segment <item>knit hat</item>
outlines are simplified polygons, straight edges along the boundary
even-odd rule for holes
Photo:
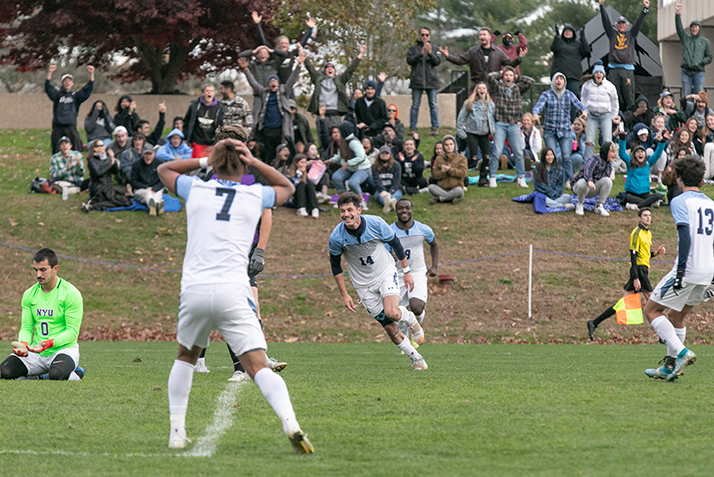
[[[385,145],[382,145],[379,150],[379,154],[383,153],[387,153],[391,154],[391,150],[389,146]]]
[[[447,139],[451,139],[454,143],[455,144],[456,144],[456,140],[455,140],[454,136],[447,134],[442,139],[442,143],[446,141]]]
[[[593,74],[598,71],[604,74],[605,74],[605,71],[603,63],[601,60],[597,60],[593,68]]]
[[[324,68],[325,70],[330,67],[335,68],[335,67],[334,63],[330,62],[329,62],[325,64]]]
[[[373,80],[367,80],[364,85],[364,89],[371,88],[369,87],[376,89],[377,85],[376,84]]]
[[[707,93],[704,91],[700,91],[698,94],[699,97],[701,101],[708,104],[708,102]]]
[[[643,150],[646,154],[646,150],[645,148],[642,144],[638,144],[632,148],[630,155],[633,156],[634,156],[636,151],[639,150]]]
[[[353,123],[345,121],[339,125],[339,129],[342,136],[345,139],[354,134],[354,128],[355,130]]]
[[[274,79],[279,82],[280,82],[279,77],[277,75],[273,74],[268,77],[268,82],[269,84],[271,80]]]

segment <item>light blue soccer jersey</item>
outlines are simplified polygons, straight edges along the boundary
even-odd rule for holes
[[[701,192],[691,191],[686,191],[672,200],[670,209],[676,225],[688,225],[689,229],[691,244],[687,260],[684,281],[689,284],[710,285],[714,272],[714,202]],[[677,270],[676,262],[673,271]]]
[[[191,285],[222,283],[250,284],[247,270],[250,252],[256,227],[264,208],[274,207],[276,196],[275,189],[257,184],[248,186],[225,180],[210,180],[206,182],[194,176],[180,175],[176,182],[176,194],[186,200],[187,228],[188,236],[181,283],[182,290]]]
[[[411,228],[407,230],[403,230],[397,226],[396,222],[389,226],[399,239],[404,249],[409,266],[413,275],[426,273],[427,267],[424,254],[424,242],[431,243],[435,240],[435,236],[432,230],[429,226],[414,220]],[[400,273],[401,275],[401,267],[398,267]]]
[[[356,288],[368,287],[380,281],[385,273],[394,274],[395,270],[394,260],[384,244],[394,239],[394,233],[382,218],[370,215],[360,215],[361,220],[366,223],[364,231],[358,238],[350,234],[343,223],[338,224],[330,235],[329,242],[329,254],[334,255],[344,255],[351,281]]]

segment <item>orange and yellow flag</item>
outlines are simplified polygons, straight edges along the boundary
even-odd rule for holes
[[[616,319],[618,324],[630,325],[641,324],[643,323],[643,318],[640,294],[636,293],[631,295],[628,295],[619,300],[613,308],[616,310]]]

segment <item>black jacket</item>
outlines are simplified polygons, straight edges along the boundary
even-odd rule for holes
[[[114,122],[116,126],[124,126],[127,130],[130,136],[135,133],[135,128],[136,124],[140,119],[139,115],[135,112],[129,113],[129,107],[125,107],[121,111],[114,116]]]
[[[580,38],[576,40],[576,33],[572,25],[566,23],[563,28],[563,34],[567,28],[573,32],[573,37],[569,39],[565,38],[561,32],[560,36],[556,27],[556,34],[551,44],[550,49],[553,53],[553,60],[551,68],[551,78],[558,72],[562,73],[569,80],[571,79],[579,81],[583,72],[581,63],[583,59],[590,56],[590,47],[581,29],[580,34]]]
[[[193,132],[196,125],[197,115],[201,99],[200,97],[191,102],[184,119],[184,126],[185,130],[184,137],[189,145],[193,142],[192,137]],[[215,135],[215,130],[223,124],[223,117],[225,109],[225,106],[222,102],[218,101],[218,111],[212,128],[211,135]]]
[[[394,159],[391,169],[378,169],[377,162],[372,167],[372,174],[374,181],[377,196],[381,192],[385,191],[393,195],[397,190],[401,190],[401,181],[402,173],[400,163]]]
[[[636,61],[636,53],[635,48],[636,44],[636,40],[646,15],[649,11],[648,7],[643,8],[634,23],[622,34],[614,27],[604,6],[600,5],[601,18],[604,30],[609,39],[609,56],[608,60],[610,64],[621,64],[634,65]]]
[[[418,39],[415,44],[408,49],[406,61],[411,66],[410,85],[410,89],[438,89],[440,86],[436,70],[436,68],[441,62],[441,56],[437,46],[432,43],[432,54],[422,54],[423,42]]]
[[[375,96],[371,105],[368,108],[366,101],[366,97],[364,96],[356,100],[355,111],[357,122],[357,124],[364,123],[370,128],[364,133],[368,136],[373,136],[378,134],[381,132],[384,125],[388,120],[386,109],[386,104],[384,100]]]
[[[78,112],[81,104],[89,98],[93,89],[93,81],[89,81],[84,87],[77,91],[66,91],[64,88],[58,89],[52,85],[50,80],[45,80],[45,90],[47,95],[53,102],[53,125],[70,126],[76,126]]]
[[[96,139],[103,139],[107,138],[111,140],[115,125],[105,103],[101,101],[96,102],[103,105],[101,110],[96,107],[96,103],[93,111],[85,117],[84,125],[88,143],[90,143]]]
[[[130,184],[134,190],[145,189],[151,189],[155,192],[161,190],[164,186],[160,180],[157,171],[158,166],[163,162],[161,160],[154,158],[152,162],[147,165],[143,158],[133,163],[130,176]]]

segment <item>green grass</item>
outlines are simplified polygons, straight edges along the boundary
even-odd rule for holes
[[[168,430],[167,378],[177,348],[174,343],[81,343],[81,363],[89,370],[84,382],[17,381],[0,383],[0,429],[0,467],[4,475],[19,475],[30,468],[36,474],[69,475],[279,475],[308,476],[437,475],[707,475],[711,467],[714,388],[710,373],[712,347],[692,346],[701,359],[675,384],[645,378],[643,369],[654,366],[664,352],[664,346],[581,346],[425,345],[420,348],[431,368],[424,372],[412,372],[407,361],[392,344],[271,344],[270,354],[290,363],[284,374],[299,421],[317,448],[314,456],[294,456],[275,415],[253,383],[239,390],[233,424],[221,438],[212,458],[179,458],[167,448]],[[224,345],[214,343],[207,356],[211,374],[194,376],[186,429],[194,444],[212,421],[218,395],[223,391],[232,370]]]

